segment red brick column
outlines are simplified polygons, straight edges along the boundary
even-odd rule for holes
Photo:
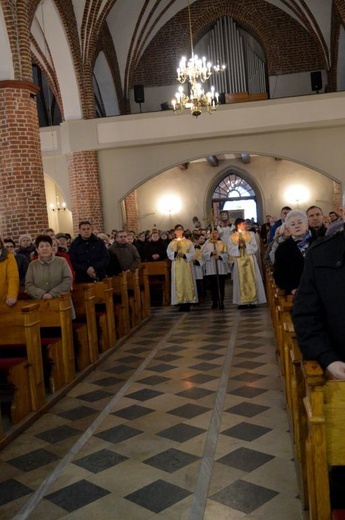
[[[138,233],[138,215],[137,200],[136,191],[131,192],[125,199],[126,222],[125,224],[126,230],[131,231]]]
[[[100,184],[97,152],[93,151],[74,152],[68,156],[69,179],[71,202],[71,207],[73,218],[73,225],[75,234],[78,234],[78,225],[81,220],[89,220],[95,229],[104,231],[104,225]]]
[[[35,98],[38,88],[29,82],[8,80],[10,81],[0,81],[0,226],[0,231],[2,235],[12,236],[15,240],[24,232],[28,232],[34,236],[48,226],[44,180],[37,110]]]

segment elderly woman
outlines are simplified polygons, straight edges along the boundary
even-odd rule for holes
[[[60,294],[70,292],[73,280],[71,270],[65,258],[55,255],[52,246],[52,238],[48,235],[41,235],[37,237],[35,242],[38,258],[30,263],[26,274],[25,287],[27,293],[32,297],[36,299],[52,299]]]
[[[305,213],[300,210],[293,210],[288,213],[285,222],[285,226],[290,232],[291,236],[281,243],[279,245],[275,253],[274,273],[273,273],[275,281],[279,288],[283,289],[289,294],[294,294],[298,288],[304,265],[304,258],[309,246],[311,235],[308,229],[308,219]]]
[[[13,254],[8,251],[5,247],[2,239],[0,236],[0,301],[6,303],[6,305],[10,307],[14,305],[17,301],[19,288],[19,274],[18,270],[17,263]]]
[[[260,271],[255,254],[258,248],[257,242],[255,238],[254,233],[250,231],[246,231],[246,223],[244,219],[238,218],[235,222],[235,232],[230,235],[229,242],[229,254],[232,258],[234,262],[233,273],[233,303],[238,305],[239,308],[252,308],[259,304],[266,302],[266,298]]]

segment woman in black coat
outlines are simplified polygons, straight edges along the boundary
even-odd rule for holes
[[[286,215],[285,226],[290,230],[291,236],[279,245],[275,253],[274,272],[273,270],[274,279],[279,288],[285,290],[287,294],[294,294],[297,290],[304,267],[304,258],[308,248],[311,236],[308,230],[308,222],[306,214],[302,211],[298,210],[293,210]]]

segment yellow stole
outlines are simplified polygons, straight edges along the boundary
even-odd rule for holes
[[[243,304],[250,303],[257,300],[257,293],[255,272],[253,256],[246,253],[246,248],[242,247],[240,250],[240,257],[235,257],[234,260],[236,261],[238,269],[238,275],[240,294],[240,299]],[[237,232],[229,236],[233,243],[238,245],[239,241],[239,233]],[[250,232],[243,232],[242,237],[246,243],[251,241],[252,237]]]
[[[176,258],[173,263],[175,276],[175,289],[176,299],[179,303],[190,302],[197,302],[197,296],[195,290],[193,279],[191,262],[187,262],[184,258]],[[188,253],[190,245],[190,240],[183,238],[179,240],[175,238],[170,244],[171,248],[176,252],[186,254]]]

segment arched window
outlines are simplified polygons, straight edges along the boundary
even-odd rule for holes
[[[248,182],[237,174],[230,174],[225,177],[218,185],[215,190],[212,197],[212,206],[215,215],[219,215],[219,212],[227,210],[229,212],[229,216],[235,218],[238,216],[243,216],[243,218],[253,218],[257,222],[257,204],[255,191]]]

